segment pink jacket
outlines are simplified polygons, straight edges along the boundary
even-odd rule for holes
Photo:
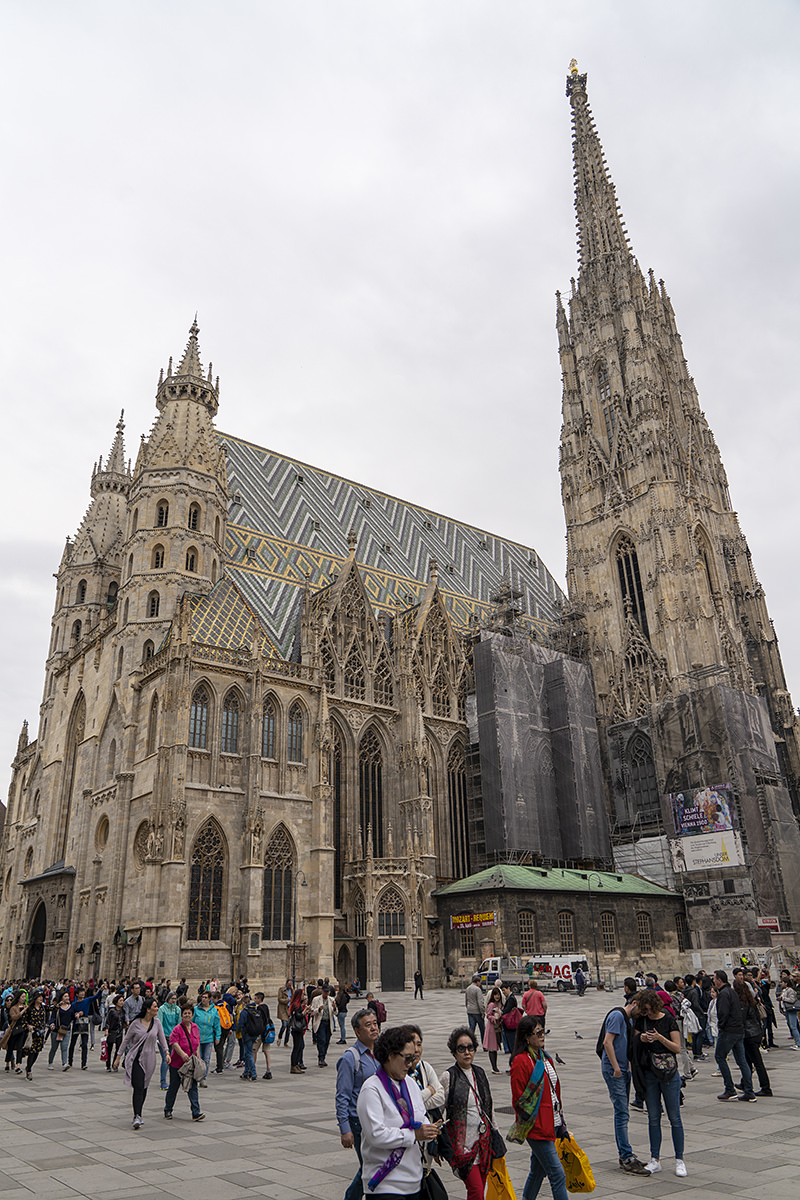
[[[173,1048],[170,1060],[170,1065],[176,1068],[180,1068],[186,1060],[174,1049],[175,1045],[179,1045],[188,1056],[199,1054],[200,1036],[198,1026],[193,1022],[189,1028],[188,1038],[186,1029],[181,1021],[175,1027],[169,1037],[170,1044]]]

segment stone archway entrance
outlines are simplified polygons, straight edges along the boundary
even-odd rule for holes
[[[31,928],[27,961],[25,974],[27,979],[39,979],[41,975],[47,926],[46,908],[44,902],[40,902],[35,912]]]
[[[369,986],[367,976],[367,947],[365,943],[359,943],[356,947],[356,968],[355,973],[356,977],[360,982],[361,988],[366,990]]]
[[[348,946],[342,945],[339,951],[336,962],[336,978],[341,986],[348,987],[353,978],[352,969],[352,957]]]
[[[381,991],[403,991],[405,987],[405,948],[403,943],[399,942],[382,943],[380,950]]]

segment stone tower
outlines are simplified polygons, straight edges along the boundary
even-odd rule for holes
[[[707,916],[723,941],[755,936],[756,914],[779,913],[785,921],[800,919],[800,895],[789,881],[797,862],[800,771],[797,721],[786,685],[777,642],[747,544],[732,506],[720,453],[700,406],[664,283],[642,272],[633,255],[589,106],[585,78],[573,63],[566,85],[572,113],[579,275],[572,283],[568,316],[558,295],[557,326],[563,381],[563,421],[559,462],[567,530],[567,579],[570,601],[586,622],[590,639],[599,720],[605,736],[612,816],[617,832],[672,833],[662,794],[729,781],[734,785],[746,860],[752,868],[753,897],[743,864],[735,895],[742,900],[735,914]],[[714,890],[699,897],[713,909]]]

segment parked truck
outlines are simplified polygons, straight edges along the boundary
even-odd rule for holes
[[[518,956],[498,956],[485,959],[478,969],[482,984],[491,988],[498,980],[510,983],[514,992],[521,993],[528,985],[531,979],[535,979],[542,990],[556,990],[560,992],[574,989],[574,976],[579,967],[583,970],[588,986],[593,986],[588,961],[584,954],[570,955],[536,955],[526,958]]]

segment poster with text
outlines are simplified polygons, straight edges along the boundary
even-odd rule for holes
[[[744,857],[739,834],[731,831],[694,836],[690,838],[684,837],[669,838],[669,844],[673,870],[677,872],[735,867],[744,865]]]
[[[681,838],[727,832],[738,832],[738,826],[732,786],[729,782],[691,790],[670,794],[669,799],[673,819],[675,836]]]

